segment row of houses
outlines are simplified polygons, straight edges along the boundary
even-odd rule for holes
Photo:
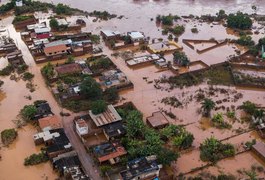
[[[17,46],[14,42],[13,39],[8,38],[4,38],[0,40],[0,57],[5,57],[8,61],[8,63],[14,67],[17,67],[21,65],[25,64],[21,50],[19,50]]]
[[[106,111],[102,113],[95,115],[90,109],[88,115],[83,116],[79,117],[74,120],[74,127],[78,136],[84,144],[88,148],[95,160],[99,165],[119,165],[123,157],[127,155],[126,148],[122,146],[121,142],[121,138],[126,135],[126,129],[124,121],[117,111],[113,105],[108,105]],[[107,174],[108,179],[132,180],[141,179],[158,179],[160,170],[162,167],[162,165],[158,164],[156,160],[156,156],[150,156],[138,158],[128,162],[126,166],[121,169],[118,173],[115,173],[115,177],[111,174]],[[148,124],[152,127],[157,128],[161,128],[167,125],[168,121],[162,113],[156,112],[151,116],[147,118]],[[96,144],[91,144],[92,138],[90,137],[95,137],[96,141]],[[99,138],[104,139],[103,141],[99,141]],[[102,138],[100,134],[104,134]]]
[[[34,120],[38,121],[40,131],[32,137],[36,146],[44,144],[45,146],[45,151],[54,169],[58,172],[60,176],[66,179],[81,180],[89,180],[89,177],[85,173],[82,166],[77,153],[72,146],[67,136],[64,131],[61,119],[57,116],[53,114],[49,105],[47,102],[41,102],[36,105],[37,109],[37,113]]]

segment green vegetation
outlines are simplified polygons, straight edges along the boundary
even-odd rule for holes
[[[223,158],[230,157],[235,155],[235,149],[233,145],[226,143],[228,144],[224,144],[222,143],[218,140],[213,137],[212,137],[204,140],[204,141],[200,146],[200,156],[201,160],[206,161],[214,162],[214,163]]]
[[[8,12],[9,11],[11,11],[15,6],[15,0],[11,0],[13,1],[7,3],[0,6],[0,14],[2,15]]]
[[[179,66],[183,66],[185,67],[189,65],[190,64],[190,60],[189,59],[184,52],[177,51],[173,53],[173,57],[174,63],[178,64]]]
[[[100,36],[98,35],[93,34],[89,35],[89,37],[92,42],[92,43],[97,44],[101,43],[100,42]]]
[[[265,77],[256,75],[258,76],[247,74],[243,73],[245,72],[234,70],[233,73],[234,79],[236,84],[243,85],[258,87],[264,88],[265,86]]]
[[[193,33],[198,33],[198,29],[196,28],[192,28],[191,31]]]
[[[153,129],[147,127],[143,122],[142,118],[143,118],[142,114],[138,111],[129,106],[123,109],[118,109],[118,111],[121,115],[126,121],[126,128],[127,132],[126,137],[122,139],[122,142],[124,146],[127,150],[129,156],[128,157],[129,159],[133,159],[139,157],[151,155],[157,155],[159,163],[161,163],[164,165],[168,165],[173,161],[177,160],[178,155],[177,153],[169,149],[165,149],[163,146],[164,142],[162,141],[159,133]]]
[[[211,110],[215,107],[215,103],[210,99],[206,98],[202,101],[204,102],[201,102],[201,107],[203,114],[203,116],[208,117],[210,116]]]
[[[17,73],[20,74],[24,73],[28,68],[28,65],[24,64],[20,65],[17,67]]]
[[[0,89],[1,87],[4,83],[4,81],[0,80]]]
[[[246,30],[251,28],[252,24],[252,20],[250,18],[247,14],[243,14],[242,12],[238,12],[235,14],[229,14],[227,18],[227,26],[230,28],[234,28],[242,30]]]
[[[15,24],[19,22],[34,18],[35,17],[31,15],[29,16],[15,16],[15,17],[12,23]]]
[[[51,28],[56,30],[59,29],[59,25],[58,21],[54,18],[51,18],[51,20],[49,22]]]
[[[109,102],[114,102],[119,99],[119,95],[117,89],[118,88],[112,87],[108,88],[104,91],[104,99]]]
[[[102,113],[106,111],[107,107],[107,105],[105,101],[103,100],[99,100],[95,101],[91,103],[91,107],[92,113],[96,115]]]
[[[112,167],[108,165],[103,165],[99,167],[101,175],[102,176],[106,176],[106,174],[110,169],[111,171]]]
[[[194,86],[200,84],[206,80],[208,84],[213,85],[225,85],[229,86],[234,84],[231,74],[230,66],[228,65],[223,65],[214,68],[210,68],[210,69],[203,72],[190,73],[186,73],[182,75],[178,76],[171,76],[167,78],[162,78],[156,81],[157,84],[161,83],[162,84],[168,84],[170,85],[170,89],[187,87]]]
[[[245,144],[246,149],[251,149],[252,146],[256,144],[256,139],[252,139],[252,141],[247,141]]]
[[[30,156],[25,158],[24,163],[25,166],[34,165],[36,165],[42,163],[47,162],[49,159],[45,152],[42,151],[41,153],[37,154],[33,153],[35,154],[30,155]]]
[[[2,142],[5,146],[11,144],[16,138],[18,134],[17,133],[15,129],[6,129],[2,131],[1,134],[1,140]]]
[[[241,37],[237,40],[236,41],[237,44],[244,46],[251,46],[255,45],[255,42],[253,41],[251,36],[242,35],[244,36],[239,36]]]
[[[59,15],[72,15],[73,14],[72,10],[73,9],[68,6],[61,3],[59,3],[55,8],[55,13],[57,13]]]
[[[34,78],[34,74],[33,74],[29,72],[25,72],[23,75],[23,77],[22,77],[24,81],[30,81]]]
[[[95,11],[97,10],[94,11],[88,14],[91,15],[89,16],[95,17],[101,20],[108,20],[114,18],[118,17],[117,16],[116,14],[110,14],[109,12],[105,11]]]
[[[226,114],[227,117],[233,119],[237,118],[236,117],[235,111],[228,111]]]
[[[166,16],[164,16],[158,15],[156,18],[156,22],[161,23],[163,24],[161,25],[172,26],[173,24],[174,19],[175,21],[179,19],[180,19],[180,17],[176,15],[172,16],[174,15],[170,14]]]
[[[27,122],[28,121],[32,120],[34,118],[37,113],[37,107],[36,109],[35,105],[25,105],[20,111],[21,118],[25,121]]]
[[[94,100],[102,98],[102,90],[100,86],[92,77],[88,76],[86,77],[85,77],[80,86],[80,93],[85,96],[85,97],[89,99]]]
[[[7,66],[1,70],[0,71],[0,76],[7,76],[11,74],[13,71],[14,73],[14,68],[11,64],[7,64],[9,65]]]
[[[42,67],[41,71],[44,77],[49,80],[50,79],[51,79],[55,76],[54,67],[50,62],[48,63],[44,66]]]
[[[211,120],[214,127],[221,129],[230,128],[232,127],[229,123],[225,122],[222,114],[220,113],[218,113],[214,115]]]
[[[66,100],[63,104],[62,102],[62,106],[65,108],[77,113],[77,112],[89,110],[90,109],[91,101],[87,100]]]

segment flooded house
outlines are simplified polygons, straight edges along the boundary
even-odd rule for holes
[[[135,44],[144,43],[145,41],[145,36],[143,32],[135,31],[130,31],[132,32],[128,32],[127,34],[130,38],[133,43]]]
[[[150,44],[147,47],[149,52],[152,53],[156,54],[165,53],[171,53],[175,51],[183,49],[184,48],[175,42],[173,41],[164,41],[162,42],[158,42]]]
[[[53,114],[49,105],[47,102],[39,102],[41,103],[36,103],[35,106],[37,109],[37,113],[35,115],[34,119],[38,120],[38,119],[52,115],[53,115]]]
[[[103,30],[100,32],[102,37],[103,37],[103,40],[107,40],[107,41],[111,40],[120,39],[121,37],[121,33],[118,31],[104,30]]]
[[[159,165],[156,160],[157,159],[156,156],[152,155],[154,156],[141,157],[128,162],[127,165],[127,169],[124,171],[120,172],[120,177],[121,175],[122,180],[133,180],[146,179],[150,179],[154,178],[159,177],[159,173],[161,168],[162,168],[162,165]]]
[[[116,122],[121,121],[122,119],[121,117],[113,106],[114,105],[108,105],[107,108],[108,109],[104,112],[96,115],[92,113],[92,110],[89,111],[89,114],[91,118],[97,127],[99,127],[110,124]]]
[[[121,142],[116,141],[114,142],[108,142],[98,145],[93,148],[93,153],[97,159],[99,163],[102,163],[107,161],[111,164],[115,164],[119,162],[121,157],[127,154],[127,152],[124,147],[119,143]]]
[[[51,115],[43,118],[40,118],[38,121],[39,126],[42,131],[46,131],[54,129],[58,129],[63,128],[63,126],[61,120],[62,119],[57,118],[59,117],[55,115]]]
[[[80,118],[74,121],[75,129],[76,133],[80,136],[78,137],[82,137],[88,135],[89,132],[88,125],[84,119]]]
[[[164,58],[157,54],[149,54],[151,55],[146,55],[142,56],[134,57],[130,59],[126,60],[126,64],[130,67],[138,67],[143,66],[145,65],[155,63],[153,62],[158,61]]]
[[[76,63],[72,63],[70,64],[66,64],[60,65],[56,67],[55,68],[56,73],[60,76],[61,75],[72,74],[81,73],[82,71],[82,69],[80,65]]]
[[[119,139],[125,135],[126,134],[126,130],[124,124],[120,121],[113,123],[103,126],[103,132],[108,141],[112,140]]]
[[[263,142],[258,142],[251,147],[251,148],[253,152],[265,162],[265,143]]]
[[[12,43],[7,43],[5,44],[1,44],[0,47],[0,54],[5,56],[6,54],[11,53],[17,50],[17,48],[16,44]]]
[[[155,129],[159,129],[163,128],[169,124],[169,122],[165,116],[164,116],[162,112],[159,111],[157,112],[152,113],[152,116],[147,117],[146,120],[147,125],[148,125],[153,128]]]
[[[6,54],[6,57],[8,61],[12,66],[17,67],[17,66],[25,64],[21,50],[14,50],[16,51]]]
[[[99,78],[101,85],[103,85],[104,88],[108,88],[113,87],[117,88],[118,90],[122,90],[122,89],[131,87],[133,86],[131,82],[123,72],[118,69],[112,70],[104,71],[100,77]]]
[[[76,151],[72,151],[62,154],[58,155],[58,156],[53,158],[52,160],[52,164],[54,168],[55,169],[59,172],[60,176],[63,176],[64,178],[71,179],[85,180],[89,180],[88,176],[85,174],[82,168],[82,165],[78,157],[78,155]]]

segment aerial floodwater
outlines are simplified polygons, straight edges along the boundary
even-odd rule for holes
[[[146,179],[154,180],[193,179],[211,180],[216,179],[234,180],[241,179],[257,179],[265,177],[265,0],[76,0],[0,0],[0,180],[53,180],[57,179],[94,180],[110,179],[115,180]]]

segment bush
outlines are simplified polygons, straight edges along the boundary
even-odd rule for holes
[[[215,114],[211,120],[213,124],[213,126],[221,129],[227,128],[231,128],[231,125],[228,123],[224,121],[223,116],[221,113],[216,113],[218,114]]]
[[[223,144],[218,140],[213,137],[212,137],[204,140],[204,141],[200,146],[200,156],[201,160],[206,161],[214,162],[214,163],[221,159],[226,157],[230,157],[235,155],[235,149],[233,145],[226,143],[228,144]]]
[[[182,35],[185,31],[185,27],[182,25],[176,25],[172,30],[172,32],[173,34],[178,36]]]
[[[198,33],[198,29],[196,28],[192,28],[191,31],[193,33]]]
[[[248,15],[242,13],[242,12],[238,12],[235,14],[229,14],[228,18],[227,19],[227,26],[230,28],[234,28],[243,30],[250,29],[252,25],[252,21]]]
[[[34,165],[35,165],[46,162],[49,160],[48,156],[43,152],[42,152],[38,154],[33,153],[35,154],[30,155],[30,156],[25,158],[24,163],[25,166]]]
[[[54,18],[52,18],[49,22],[51,28],[56,30],[59,29],[59,25],[58,21]]]
[[[102,90],[100,86],[92,77],[88,76],[89,77],[86,77],[83,81],[80,86],[80,93],[86,97],[86,98],[94,100],[97,99],[101,99],[102,97]]]
[[[106,101],[110,102],[114,102],[119,99],[119,95],[117,89],[118,88],[112,87],[108,88],[104,91],[104,96],[106,100]]]
[[[23,107],[24,108],[20,110],[20,114],[22,118],[24,121],[28,121],[33,120],[33,119],[37,113],[37,108],[33,105],[26,105]]]
[[[190,60],[189,59],[184,52],[177,51],[173,53],[173,57],[174,63],[175,63],[181,66],[188,66],[190,64]]]
[[[8,145],[12,143],[16,138],[17,137],[17,133],[15,129],[6,129],[2,131],[1,134],[1,138],[2,142],[4,145]]]
[[[51,79],[55,76],[54,67],[50,62],[47,64],[43,67],[42,67],[41,71],[45,78],[47,79]]]
[[[180,17],[176,15],[174,16],[170,14],[166,16],[162,16],[158,15],[156,18],[156,20],[158,23],[162,22],[162,25],[172,26],[173,24],[173,20],[177,20],[181,18]]]
[[[30,15],[32,16],[15,16],[15,17],[12,23],[15,24],[19,22],[34,18],[34,16]]]
[[[57,6],[55,8],[55,12],[59,15],[63,15],[61,14],[66,15],[72,15],[72,8],[71,8],[68,6],[61,3],[57,4]]]
[[[255,45],[255,42],[253,41],[251,36],[239,36],[241,37],[237,40],[236,41],[237,44],[244,46],[251,46]]]
[[[11,73],[15,71],[14,70],[13,66],[9,64],[9,65],[4,68],[1,70],[0,71],[0,76],[7,76],[11,74]]]
[[[99,100],[95,101],[91,103],[91,107],[92,113],[96,115],[102,113],[106,111],[107,107],[107,105],[105,101],[103,100]]]
[[[22,77],[24,81],[30,81],[34,78],[34,74],[33,74],[29,72],[25,72],[23,75],[23,77]]]

